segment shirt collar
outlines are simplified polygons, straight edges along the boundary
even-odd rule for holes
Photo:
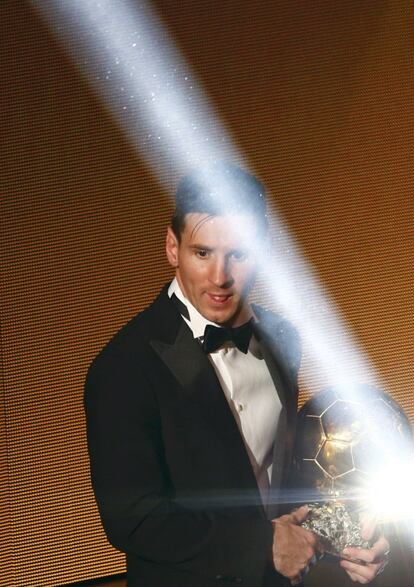
[[[208,320],[198,312],[198,311],[184,295],[179,285],[178,281],[175,277],[168,288],[168,295],[170,299],[173,294],[187,307],[189,313],[190,319],[187,319],[184,315],[183,318],[193,333],[194,338],[198,338],[204,336],[205,327],[209,324],[220,328],[220,325]],[[256,317],[254,314],[252,309],[250,308],[253,319],[256,322]]]
[[[183,318],[193,333],[194,338],[198,338],[204,336],[205,327],[209,324],[216,326],[218,325],[208,320],[201,315],[198,311],[184,295],[176,278],[174,278],[169,287],[168,292],[168,296],[171,297],[174,293],[180,301],[187,307],[190,317],[189,321],[184,315]]]

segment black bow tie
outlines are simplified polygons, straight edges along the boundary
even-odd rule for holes
[[[234,328],[218,327],[211,325],[207,325],[204,332],[203,349],[207,354],[213,352],[222,346],[226,341],[232,341],[240,351],[247,354],[248,349],[251,337],[253,333],[252,324],[252,320],[249,320],[248,322],[239,327]]]

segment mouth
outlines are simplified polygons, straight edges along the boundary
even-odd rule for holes
[[[214,294],[207,292],[206,291],[208,298],[212,304],[219,307],[222,306],[226,305],[231,299],[233,294]]]

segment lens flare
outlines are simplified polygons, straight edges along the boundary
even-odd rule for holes
[[[383,468],[379,469],[371,479],[364,496],[364,500],[366,504],[366,509],[373,517],[381,522],[391,522],[406,521],[414,522],[414,506],[413,502],[414,488],[414,459],[407,460],[396,461],[389,463],[385,463]]]

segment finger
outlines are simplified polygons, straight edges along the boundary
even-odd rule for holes
[[[366,567],[357,564],[346,560],[341,560],[340,565],[347,573],[354,582],[358,582],[363,584],[369,581],[368,577],[368,573],[365,572]]]
[[[277,518],[272,519],[271,521],[273,525],[279,522],[291,522],[291,514],[285,514],[281,516],[280,516]]]
[[[374,551],[376,555],[376,560],[380,560],[382,559],[389,553],[390,549],[390,544],[389,542],[384,535],[381,535],[378,539],[372,546],[370,550]]]
[[[382,535],[374,544],[371,548],[367,549],[349,547],[344,549],[343,553],[345,557],[350,558],[357,559],[366,563],[370,563],[381,562],[385,558],[389,551],[390,547],[389,543],[386,538]]]
[[[364,513],[360,513],[361,529],[361,535],[364,540],[368,541],[372,540],[377,528],[377,521],[375,517],[371,515]]]
[[[303,522],[306,518],[309,512],[309,506],[305,505],[304,505],[299,508],[291,512],[290,515],[291,519],[294,523],[299,524]]]
[[[362,583],[367,583],[372,581],[379,573],[383,571],[386,563],[370,564],[365,565],[361,565],[357,563],[345,560],[340,561],[340,565],[349,575],[355,581]]]

